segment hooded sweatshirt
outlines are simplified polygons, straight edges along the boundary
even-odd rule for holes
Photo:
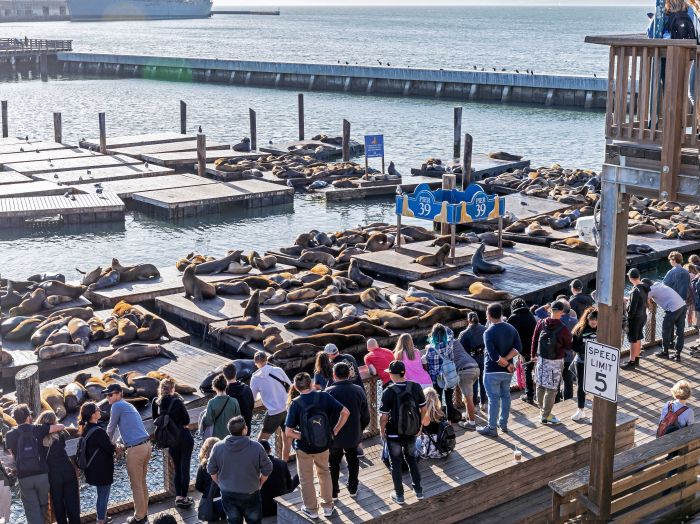
[[[217,483],[222,492],[252,494],[260,489],[260,476],[269,476],[273,466],[262,445],[246,436],[230,436],[214,446],[207,464],[207,470],[210,475],[218,475]]]
[[[550,317],[539,321],[538,322],[533,335],[531,350],[532,355],[538,355],[539,339],[541,331],[546,328],[552,330],[561,327],[557,334],[557,342],[556,347],[557,359],[564,359],[566,349],[567,350],[572,350],[572,338],[571,333],[564,323],[559,319],[555,319]]]
[[[529,361],[531,357],[530,352],[530,345],[528,342],[532,340],[533,334],[537,323],[537,319],[527,307],[521,307],[513,310],[507,322],[515,328],[519,335],[520,339],[523,344],[523,348],[522,355],[525,360]]]
[[[642,282],[639,284],[635,285],[630,294],[627,306],[627,316],[629,320],[646,318],[647,312],[647,308],[648,294],[650,290],[649,286]]]
[[[254,406],[255,402],[252,391],[249,386],[241,382],[238,381],[233,383],[228,384],[226,391],[227,395],[237,400],[239,405],[241,415],[244,419],[249,430],[253,427],[251,426]]]

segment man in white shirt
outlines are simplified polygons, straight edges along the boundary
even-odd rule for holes
[[[681,354],[684,343],[685,320],[687,309],[686,301],[675,291],[671,287],[659,282],[652,284],[647,278],[641,281],[651,286],[648,296],[648,300],[654,302],[665,311],[662,326],[662,351],[656,354],[657,357],[664,358],[670,358],[677,361],[681,361]],[[675,355],[671,356],[669,352],[671,349],[675,349]]]
[[[287,414],[286,409],[287,393],[291,383],[285,372],[280,368],[268,364],[268,357],[265,352],[259,351],[254,355],[254,363],[258,369],[253,374],[250,381],[250,387],[255,399],[261,399],[267,411],[258,440],[266,440],[275,432],[277,428],[283,426]]]

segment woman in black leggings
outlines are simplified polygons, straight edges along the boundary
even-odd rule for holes
[[[173,461],[174,467],[174,485],[176,497],[175,502],[176,506],[182,508],[190,508],[194,501],[187,495],[190,482],[190,466],[194,442],[191,432],[187,427],[190,423],[190,417],[180,396],[175,393],[175,382],[171,379],[163,379],[160,385],[158,399],[152,403],[152,415],[154,420],[161,414],[168,413],[173,423],[182,429],[181,438],[177,446],[168,448],[169,453]]]
[[[577,421],[584,420],[587,416],[585,410],[584,375],[585,359],[585,347],[588,340],[597,340],[598,310],[594,307],[590,307],[584,311],[576,326],[572,329],[573,349],[576,354],[575,358],[572,364],[575,367],[577,379],[577,398],[578,410],[571,416],[572,420]]]

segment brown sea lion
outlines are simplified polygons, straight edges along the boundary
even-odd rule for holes
[[[504,291],[499,291],[489,287],[480,282],[474,282],[469,288],[469,293],[467,297],[480,300],[489,301],[496,301],[507,300],[511,298],[510,294]]]
[[[466,290],[469,286],[475,282],[490,283],[490,281],[486,278],[466,273],[461,273],[428,283],[434,288],[439,289],[456,290],[461,289]]]
[[[652,234],[657,232],[656,226],[653,224],[646,224],[635,224],[629,227],[628,228],[628,234]]]
[[[80,383],[75,381],[66,385],[63,391],[63,396],[65,408],[68,413],[73,413],[77,412],[79,408],[87,399],[87,392],[84,386]]]
[[[348,269],[348,278],[357,283],[360,288],[370,287],[373,283],[373,279],[362,272],[356,260],[352,259],[350,262]]]
[[[47,403],[56,416],[59,421],[63,419],[67,415],[66,407],[64,403],[64,395],[57,387],[49,385],[41,389],[41,400]]]
[[[446,260],[450,251],[450,245],[446,244],[441,246],[435,254],[425,255],[417,257],[413,262],[426,266],[431,267],[442,267],[446,265]]]
[[[443,235],[436,238],[433,242],[428,245],[431,247],[440,247],[446,244],[451,244],[452,239],[451,235]],[[473,242],[472,237],[465,235],[455,235],[455,244],[468,244]]]
[[[101,378],[97,377],[90,377],[85,381],[84,385],[89,399],[95,401],[99,401],[102,397],[102,391],[108,386]]]
[[[372,252],[382,251],[390,249],[391,245],[388,238],[386,234],[380,233],[375,232],[370,235],[364,247],[365,250]]]
[[[0,366],[4,366],[9,364],[13,362],[14,358],[10,352],[6,351],[0,347]]]
[[[146,376],[158,379],[160,381],[167,378],[174,379],[175,383],[176,392],[180,394],[192,394],[197,391],[195,387],[185,384],[181,383],[168,374],[161,371],[149,371]]]
[[[281,286],[266,276],[249,276],[241,279],[241,281],[246,283],[251,289],[258,289],[262,290],[271,287],[276,289]]]
[[[304,337],[299,337],[292,340],[293,345],[308,343],[322,347],[329,343],[335,344],[341,351],[344,349],[366,343],[366,338],[361,335],[348,335],[333,333],[318,333]]]
[[[597,248],[593,245],[577,238],[568,238],[563,241],[563,245],[565,245],[570,248],[593,253],[597,253]]]
[[[242,317],[238,318],[229,319],[227,324],[232,326],[239,325],[256,325],[260,324],[260,307],[261,299],[267,295],[265,291],[256,290],[251,296],[250,298],[241,304],[245,307]],[[269,291],[273,291],[271,287]]]
[[[48,315],[47,320],[55,319],[59,317],[76,317],[86,321],[94,316],[94,310],[90,307],[74,307],[60,310],[52,313]]]
[[[430,307],[426,309],[422,309],[420,304],[413,303],[411,306],[402,306],[392,309],[391,312],[407,318],[412,317],[419,317],[426,312],[429,311]]]
[[[272,268],[276,265],[278,261],[276,256],[272,255],[268,255],[260,257],[253,257],[251,265],[261,271],[265,271]]]
[[[381,308],[382,304],[388,307],[388,304],[381,295],[379,291],[375,288],[368,288],[360,293],[360,300],[361,304],[368,308],[375,309]]]
[[[64,344],[73,343],[67,325],[65,325],[60,328],[55,330],[48,336],[43,345],[46,346],[50,346],[56,344]],[[35,353],[37,353],[39,349],[35,349]]]
[[[326,324],[316,331],[318,333],[330,333],[335,332],[336,329],[354,324],[360,320],[360,317],[356,316],[347,316]]]
[[[498,247],[498,235],[493,232],[486,232],[478,235],[478,237],[481,242],[482,243],[492,247]],[[515,242],[507,239],[502,239],[501,242],[502,247],[509,248],[515,246]]]
[[[102,369],[114,367],[129,362],[161,356],[169,358],[173,360],[177,360],[177,356],[160,344],[150,344],[139,342],[135,342],[120,347],[111,355],[100,360],[97,365]]]
[[[68,322],[67,326],[72,342],[76,344],[80,344],[86,348],[90,343],[92,331],[88,323],[78,318],[73,318]]]
[[[438,306],[431,309],[431,310],[420,317],[417,322],[417,328],[430,327],[437,323],[441,323],[444,324],[456,320],[466,319],[469,309],[460,309],[449,306]]]
[[[241,260],[242,250],[235,250],[221,258],[211,260],[197,264],[195,264],[195,274],[202,275],[212,275],[227,271],[231,263],[239,263]]]
[[[273,353],[280,350],[285,348],[291,346],[291,342],[287,342],[282,338],[281,334],[277,333],[267,337],[262,341],[263,347],[268,353]]]
[[[140,327],[136,333],[136,338],[141,341],[154,342],[159,340],[164,337],[170,340],[172,338],[168,332],[166,323],[163,319],[151,313],[144,314],[144,319]]]
[[[215,288],[217,295],[250,295],[251,290],[248,284],[244,282],[240,281],[231,281],[227,282],[222,282],[215,284]]]
[[[84,275],[81,281],[81,285],[89,286],[97,282],[101,276],[103,272],[103,267],[98,267],[92,271],[86,272],[82,271],[76,268],[78,272]]]
[[[332,303],[339,304],[356,304],[360,302],[361,298],[361,293],[340,293],[338,294],[325,296],[314,299],[314,302],[322,307]]]
[[[283,326],[287,329],[294,330],[306,330],[319,328],[335,320],[331,312],[319,312],[308,316],[300,320],[293,320],[288,322]]]
[[[118,332],[118,319],[112,316],[109,316],[104,321],[104,339],[110,339],[115,336]]]
[[[333,278],[328,275],[319,275],[313,274],[321,278],[314,281],[306,283],[299,289],[306,289],[323,290],[328,286],[333,284]]]
[[[216,291],[215,286],[198,278],[195,273],[196,266],[190,265],[185,270],[183,274],[182,280],[185,290],[185,298],[201,301],[205,299],[211,299],[216,297]]]
[[[69,297],[72,299],[76,299],[84,294],[87,289],[87,286],[83,285],[74,286],[66,283],[54,280],[49,280],[39,284],[38,287],[44,290],[47,296],[64,296]]]
[[[358,321],[358,322],[342,327],[335,329],[335,333],[348,334],[358,334],[367,337],[389,337],[393,334],[386,329],[366,321]]]
[[[335,264],[335,257],[327,253],[316,251],[304,250],[296,261],[302,264],[322,264],[328,267],[333,267]]]
[[[75,344],[59,343],[61,344],[48,345],[42,346],[38,351],[38,360],[46,360],[77,353],[85,353],[85,348],[79,344]]]
[[[416,324],[420,317],[417,316],[413,317],[405,317],[387,310],[377,309],[379,310],[370,310],[366,311],[366,315],[371,319],[379,321],[385,328],[396,329],[412,329],[418,326]]]
[[[523,233],[526,229],[529,224],[527,221],[522,220],[518,220],[505,228],[504,229],[505,232],[514,233]]]
[[[111,339],[111,345],[114,347],[122,345],[131,342],[136,339],[138,330],[139,329],[137,325],[127,318],[122,318],[118,320],[118,334]]]
[[[318,352],[323,350],[323,346],[319,346],[307,343],[301,344],[293,344],[283,349],[278,350],[273,355],[275,359],[307,358],[314,358]]]
[[[47,319],[37,326],[34,332],[31,336],[31,343],[35,348],[44,344],[51,333],[60,328],[67,325],[72,317],[59,317],[61,318]]]
[[[269,314],[283,316],[290,316],[305,315],[307,311],[307,305],[302,303],[287,303],[279,306],[267,309],[265,313]]]
[[[316,290],[312,288],[301,288],[291,291],[287,295],[287,301],[310,300],[314,299],[319,296],[324,292],[321,290]]]
[[[126,267],[122,266],[116,258],[113,258],[111,268],[119,273],[119,282],[125,282],[142,281],[160,277],[159,270],[152,264],[147,263]]]
[[[551,235],[548,231],[544,230],[538,222],[534,221],[529,224],[525,230],[526,234],[531,237],[543,237]]]
[[[10,309],[9,314],[10,316],[33,315],[41,310],[43,303],[46,298],[46,294],[44,290],[39,288],[31,292],[30,296],[22,301],[19,305]]]
[[[147,398],[152,399],[158,395],[158,391],[160,384],[160,380],[156,378],[143,375],[139,372],[135,371],[124,373],[123,377],[129,387],[133,389],[136,395],[142,396]]]
[[[497,264],[487,262],[484,258],[485,244],[481,244],[473,255],[471,260],[472,270],[474,274],[496,274],[505,272],[505,268]]]
[[[27,317],[18,324],[14,329],[3,335],[3,339],[9,341],[18,341],[29,340],[36,329],[43,321],[43,317]]]
[[[267,298],[264,302],[265,305],[275,305],[283,303],[287,300],[287,296],[288,292],[283,289],[279,289],[273,292],[275,293],[271,297]]]

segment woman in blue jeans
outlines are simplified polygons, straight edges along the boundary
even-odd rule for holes
[[[105,430],[96,424],[100,419],[101,413],[94,402],[87,402],[81,406],[79,423],[81,436],[86,438],[86,454],[87,466],[85,470],[85,479],[87,484],[95,486],[97,490],[96,512],[98,524],[106,524],[107,510],[111,486],[113,482],[114,470],[114,457],[115,447],[111,442]]]

